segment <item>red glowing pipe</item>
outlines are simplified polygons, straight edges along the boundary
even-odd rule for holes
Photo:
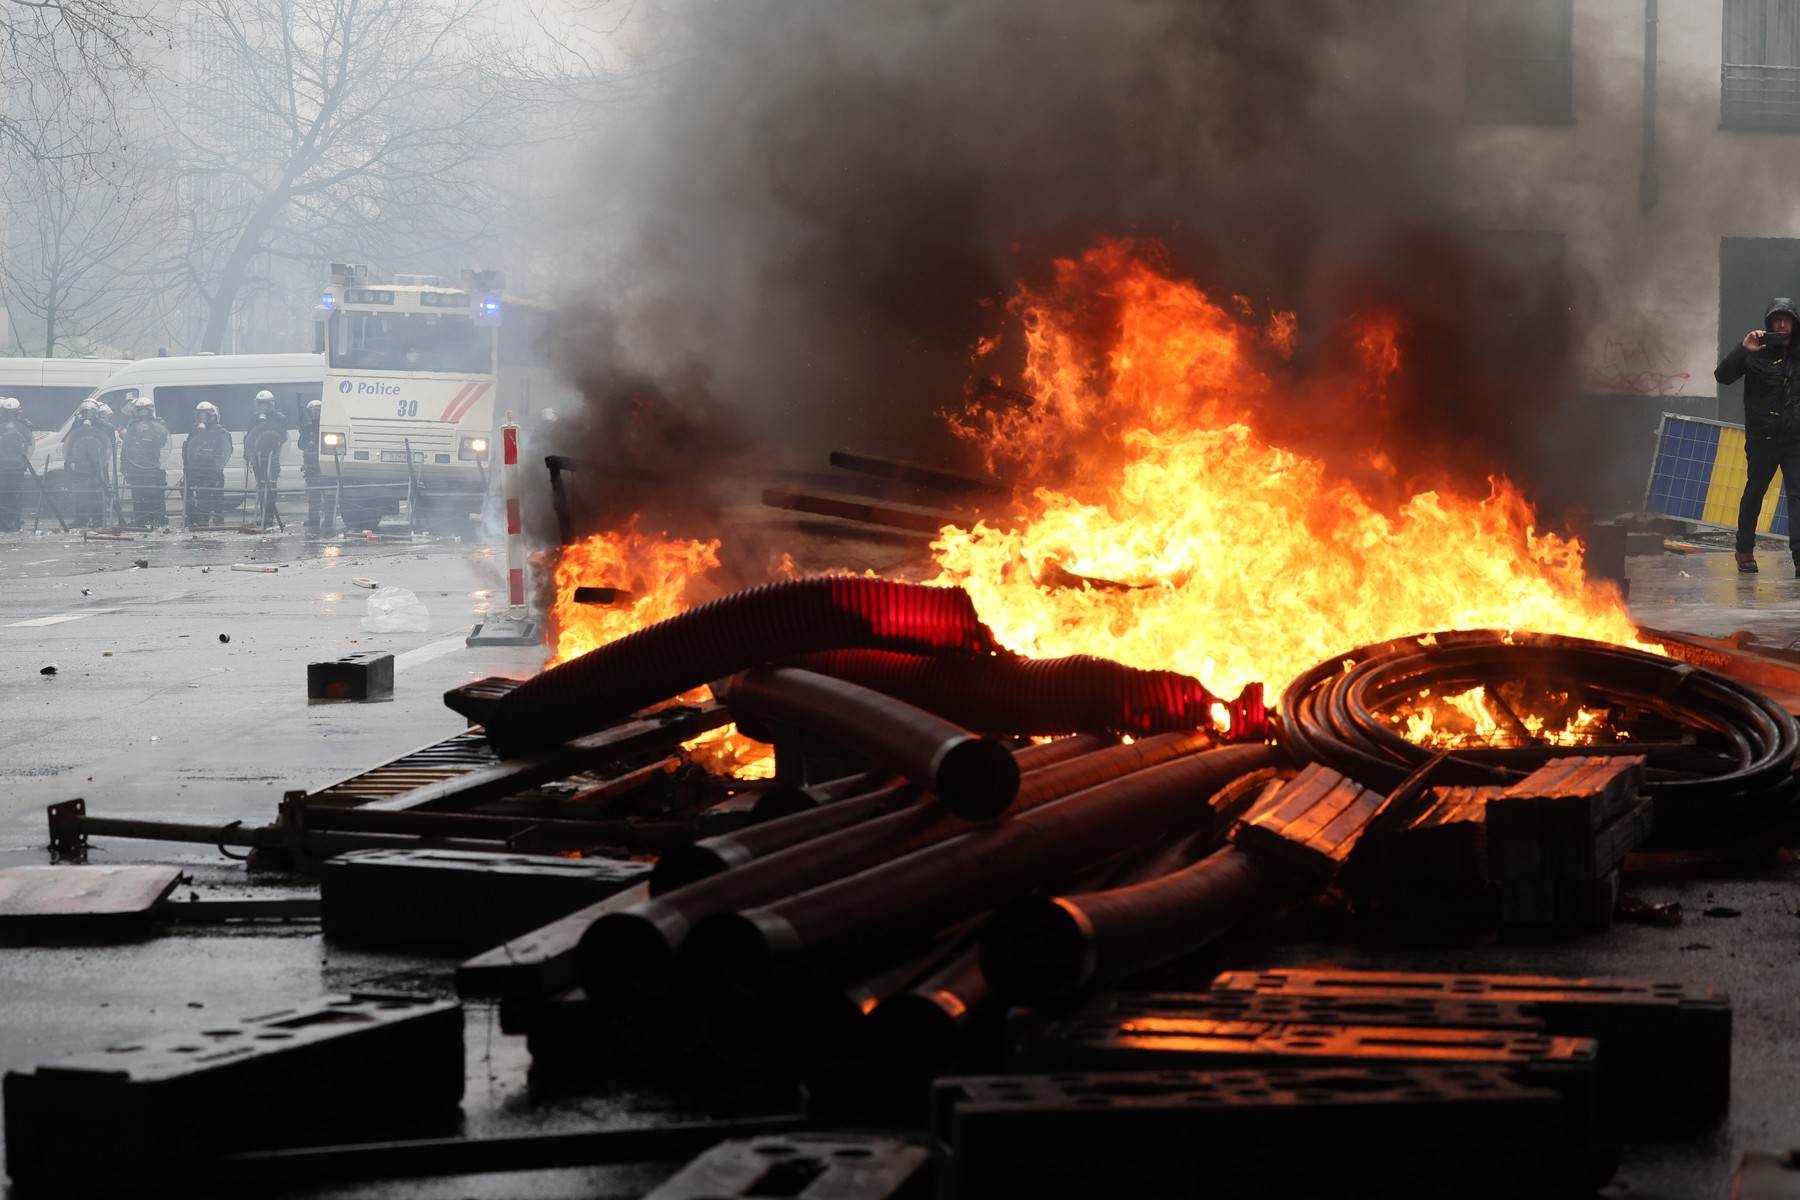
[[[1268,729],[1261,684],[1249,684],[1235,701],[1224,702],[1194,678],[1171,671],[1138,669],[1088,654],[1041,660],[996,656],[926,656],[882,650],[841,650],[806,656],[787,664],[845,680],[904,700],[964,726],[985,732],[1038,735],[1078,732],[1110,732],[1136,735],[1216,726],[1213,705],[1222,703],[1229,712],[1229,740],[1260,740]]]
[[[503,756],[515,756],[589,733],[633,712],[722,677],[774,659],[840,648],[882,648],[922,653],[947,652],[988,655],[1000,649],[964,591],[855,576],[830,576],[765,585],[725,596],[635,632],[531,678],[496,701],[486,725],[489,741]]]

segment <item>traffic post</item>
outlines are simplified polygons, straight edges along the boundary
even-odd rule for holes
[[[500,475],[505,506],[508,604],[504,619],[490,619],[476,624],[466,640],[466,645],[501,646],[534,645],[542,641],[539,624],[530,614],[526,578],[526,552],[521,513],[519,459],[519,428],[509,412],[501,430],[503,458]]]

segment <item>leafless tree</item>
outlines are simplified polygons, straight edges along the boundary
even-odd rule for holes
[[[471,32],[479,0],[193,0],[185,42],[188,49],[187,86],[160,99],[183,192],[178,260],[171,266],[205,308],[201,350],[220,350],[229,329],[234,305],[257,282],[258,263],[285,260],[321,265],[335,255],[447,238],[453,230],[480,226],[501,183],[493,166],[526,129],[529,102],[496,73],[494,55]]]
[[[87,154],[92,148],[80,125],[105,113],[119,90],[142,79],[146,69],[142,54],[145,47],[165,37],[165,26],[152,13],[147,0],[0,0],[0,141],[37,159],[59,159]]]

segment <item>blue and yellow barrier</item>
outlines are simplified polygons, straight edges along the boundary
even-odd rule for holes
[[[1730,530],[1736,528],[1738,508],[1747,474],[1743,426],[1665,412],[1659,426],[1655,454],[1644,506],[1645,512]],[[1779,470],[1763,501],[1757,531],[1785,537],[1789,532],[1789,516]]]

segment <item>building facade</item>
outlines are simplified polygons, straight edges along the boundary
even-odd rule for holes
[[[1464,15],[1465,203],[1476,227],[1510,237],[1558,262],[1577,339],[1581,405],[1545,437],[1592,439],[1603,451],[1586,498],[1596,510],[1632,508],[1643,494],[1656,422],[1664,411],[1741,421],[1741,385],[1720,389],[1711,374],[1721,355],[1758,324],[1771,295],[1800,296],[1800,0],[1470,0]]]

